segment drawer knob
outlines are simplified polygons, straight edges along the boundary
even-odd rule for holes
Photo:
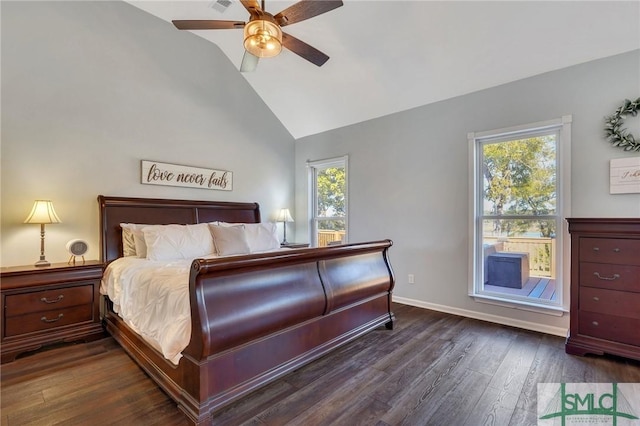
[[[599,302],[599,297],[595,296],[594,295],[593,300],[597,302],[598,300]]]
[[[64,297],[64,295],[60,295],[55,299],[50,300],[45,297],[43,297],[40,299],[42,303],[43,302],[49,304],[60,302]]]
[[[598,252],[599,250],[599,248],[597,247],[593,247],[593,251]]]
[[[614,248],[613,251],[617,253],[621,251],[620,250],[619,248]]]
[[[615,274],[611,277],[602,276],[597,272],[592,273],[599,279],[602,280],[612,281],[617,279],[621,277],[620,276],[619,274]]]
[[[600,324],[596,321],[594,321],[591,323],[595,326],[598,326]]]
[[[41,317],[41,321],[47,323],[52,323],[58,321],[63,318],[63,314],[61,313],[60,313],[57,318],[49,319],[45,316]]]

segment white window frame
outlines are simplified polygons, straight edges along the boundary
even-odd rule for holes
[[[318,243],[318,222],[328,220],[344,220],[345,224],[345,236],[344,243],[348,242],[349,229],[348,222],[349,211],[348,182],[348,154],[344,156],[314,161],[307,161],[308,175],[309,182],[308,184],[309,192],[308,196],[309,204],[308,208],[309,214],[309,228],[310,232],[309,239],[312,247],[317,247]],[[319,217],[317,214],[318,209],[317,202],[317,172],[331,167],[344,167],[345,171],[345,217]]]
[[[558,119],[512,127],[468,134],[469,148],[469,168],[470,172],[469,199],[470,204],[469,213],[470,250],[469,255],[469,294],[475,301],[559,316],[569,311],[570,271],[570,240],[566,219],[571,213],[571,128],[572,116],[568,115]],[[534,133],[554,130],[558,131],[557,149],[556,154],[557,158],[556,239],[556,285],[560,292],[557,301],[553,302],[532,299],[482,291],[483,271],[483,256],[481,231],[483,191],[481,155],[483,143],[513,140],[530,136]]]

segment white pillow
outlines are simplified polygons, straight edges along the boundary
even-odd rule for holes
[[[191,259],[212,254],[214,251],[213,241],[207,224],[186,225],[157,225],[145,226],[142,230],[147,249],[146,257],[150,260],[160,260]]]
[[[238,223],[216,222],[214,223],[221,227],[233,227],[244,226],[246,233],[246,239],[249,245],[251,253],[280,249],[280,242],[277,235],[277,225],[275,222],[255,223]]]
[[[246,238],[245,227],[244,225],[229,226],[222,226],[209,224],[210,231],[215,245],[216,251],[219,256],[250,253],[250,248]]]
[[[122,229],[123,251],[123,256],[136,256],[142,258],[146,258],[146,246],[142,232],[142,228],[150,225],[143,224],[119,223]]]
[[[248,223],[244,225],[245,227],[246,236],[250,249],[252,253],[278,249],[280,248],[280,242],[277,236],[277,227],[275,222],[267,222],[265,223]]]

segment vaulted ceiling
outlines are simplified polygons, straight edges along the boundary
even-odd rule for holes
[[[302,40],[330,56],[329,61],[319,68],[285,49],[275,58],[261,60],[255,72],[242,74],[295,139],[465,94],[550,71],[640,48],[640,1],[384,1],[344,0],[344,6],[314,18],[285,27],[284,31]],[[166,21],[181,19],[214,19],[248,21],[249,14],[238,0],[232,0],[227,8],[222,7],[223,0],[188,1],[178,0],[127,2]],[[242,30],[192,31],[217,45],[239,69],[243,57]],[[274,15],[296,1],[266,0],[266,10]]]

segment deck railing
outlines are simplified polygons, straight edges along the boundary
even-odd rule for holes
[[[345,231],[325,230],[318,230],[318,247],[325,247],[333,243],[340,243],[344,242],[344,238],[346,233]]]
[[[548,277],[556,278],[555,252],[556,248],[556,239],[543,237],[537,238],[511,238],[506,239],[494,237],[486,237],[482,240],[486,243],[490,243],[503,242],[503,251],[512,252],[521,252],[528,253],[530,269],[531,276]]]
[[[523,252],[528,254],[530,269],[530,275],[542,277],[551,277],[555,278],[556,274],[555,259],[556,239],[543,237],[537,238],[511,238],[506,239],[495,237],[485,237],[483,242],[491,244],[498,242],[503,242],[502,250],[508,252]],[[345,231],[325,230],[318,230],[318,247],[324,247],[332,244],[344,242]]]

